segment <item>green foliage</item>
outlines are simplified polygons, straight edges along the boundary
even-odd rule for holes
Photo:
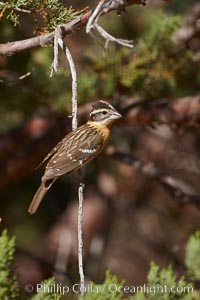
[[[123,71],[120,78],[122,83],[127,87],[135,86],[135,90],[145,90],[148,97],[157,98],[162,94],[163,96],[172,92],[176,89],[176,78],[175,73],[179,63],[177,60],[180,54],[174,52],[174,47],[172,41],[172,35],[178,27],[180,23],[180,17],[175,15],[169,16],[161,12],[157,14],[154,20],[149,20],[151,26],[144,36],[139,39],[136,49],[137,54],[133,55],[132,59],[128,65]]]
[[[13,22],[15,26],[19,24],[20,20],[20,13],[24,13],[33,17],[36,26],[35,31],[40,32],[48,32],[54,29],[60,24],[67,23],[73,19],[83,11],[76,10],[71,7],[65,7],[60,0],[11,0],[9,1],[2,1],[0,5],[0,15],[1,19],[4,16]],[[41,19],[42,17],[43,25],[40,29],[39,25],[39,21],[38,23],[39,15]]]
[[[128,296],[129,291],[131,295],[127,299],[132,300],[199,300],[199,292],[195,289],[191,283],[186,282],[184,278],[177,279],[171,266],[162,269],[154,263],[152,263],[147,278],[147,284],[139,286],[126,286],[125,281],[119,281],[117,277],[111,274],[110,270],[106,271],[105,281],[101,284],[90,283],[86,288],[86,293],[84,294],[84,300],[119,300],[123,299],[124,295]],[[15,249],[15,238],[9,238],[5,229],[0,238],[0,299],[5,300],[19,299],[19,290],[16,278],[11,276],[10,269]],[[199,280],[199,268],[200,246],[200,230],[190,237],[186,249],[186,264],[189,270],[189,273],[197,280]],[[42,282],[38,293],[32,296],[31,300],[60,300],[62,296],[60,293],[54,293],[54,286],[55,282],[54,278],[51,278]],[[78,300],[83,300],[83,298],[80,294]]]
[[[11,263],[12,263],[15,250],[15,238],[9,238],[6,230],[5,229],[0,237],[0,299],[5,300],[7,300],[16,299],[19,293],[19,290],[16,278],[11,275]]]
[[[134,51],[122,48],[118,51],[114,50],[115,51],[112,56],[112,50],[99,55],[95,55],[91,54],[89,58],[90,59],[91,67],[98,76],[98,86],[105,97],[109,97],[116,92],[126,92],[126,94],[137,94],[141,97],[155,98],[179,95],[184,94],[186,90],[190,89],[188,82],[190,82],[191,74],[193,74],[194,82],[196,82],[198,73],[193,53],[189,50],[185,49],[178,49],[173,42],[173,35],[180,25],[181,19],[179,15],[168,15],[161,11],[159,13],[151,15],[148,20],[148,27],[144,34],[135,42],[136,46]]]
[[[19,288],[16,277],[11,276],[11,265],[14,257],[15,247],[15,237],[9,238],[6,230],[4,230],[0,237],[0,300],[6,300],[19,299]],[[57,300],[61,299],[61,294],[57,293],[51,292],[51,287],[55,282],[54,278],[51,278],[42,282],[41,281],[41,286],[37,294],[32,297],[31,300]],[[46,289],[42,288],[43,285]]]
[[[151,52],[152,50],[152,58],[156,59],[162,50],[164,50],[170,52],[173,45],[171,41],[172,34],[177,30],[181,23],[181,17],[178,15],[168,15],[162,11],[160,11],[155,14],[150,14],[148,18],[148,21],[151,26],[145,33],[143,37],[140,40],[138,47],[138,49],[145,52],[147,47]]]
[[[178,299],[183,300],[199,300],[199,294],[195,290],[191,283],[187,283],[183,277],[177,280],[173,270],[171,266],[162,269],[157,265],[155,263],[151,263],[150,270],[147,277],[148,280],[146,284],[139,286],[127,286],[124,281],[120,282],[117,277],[113,275],[108,270],[106,273],[105,281],[101,284],[98,285],[93,283],[90,284],[86,293],[83,298],[86,300],[107,300],[114,299],[118,300],[123,299],[125,293],[127,297],[129,293],[135,295],[131,295],[126,299],[133,300],[174,300]],[[79,296],[79,300],[83,300],[81,296]]]
[[[96,92],[94,88],[93,88],[97,83],[97,78],[96,74],[89,72],[86,74],[84,73],[79,75],[78,80],[78,85],[79,89],[78,90],[80,98],[80,100],[83,99],[91,99],[95,96],[95,92]]]
[[[199,91],[200,75],[193,51],[176,47],[173,41],[173,34],[178,29],[181,22],[180,16],[159,12],[153,7],[155,11],[151,14],[147,8],[148,16],[142,13],[140,17],[140,23],[143,27],[143,20],[146,16],[146,30],[140,30],[133,50],[111,44],[109,49],[106,53],[101,49],[94,47],[94,40],[89,38],[93,46],[88,48],[87,38],[84,34],[84,41],[74,42],[73,47],[77,49],[81,45],[87,49],[86,61],[82,61],[79,70],[78,78],[79,98],[81,103],[93,100],[97,97],[112,97],[115,93],[127,95],[136,95],[150,99],[171,96],[175,97]],[[65,70],[62,66],[54,77],[49,79],[49,70],[53,56],[52,49],[46,47],[42,49],[35,49],[14,55],[8,58],[2,57],[1,68],[1,75],[6,84],[1,84],[1,130],[6,130],[10,127],[21,122],[25,118],[29,117],[36,111],[60,110],[63,112],[66,106],[66,99],[71,99],[71,77],[68,66]],[[2,42],[24,39],[24,34],[30,34],[32,21],[35,22],[34,32],[41,33],[48,32],[54,29],[58,24],[65,23],[73,19],[82,12],[64,6],[61,0],[4,0],[0,1],[1,34]],[[158,285],[174,286],[180,285],[184,287],[189,284],[182,278],[177,280],[171,266],[162,270],[156,265],[152,263],[148,276],[148,285],[153,288],[149,293],[139,292],[129,298],[136,300],[163,300],[180,299],[184,300],[199,299],[199,292],[196,297],[197,290],[192,293],[157,293],[153,296],[154,288]],[[12,262],[14,250],[14,239],[9,239],[5,231],[0,238],[0,299],[16,299],[18,295],[18,287],[15,278],[11,277],[10,267]],[[200,233],[197,233],[190,238],[186,248],[186,265],[192,279],[200,280]],[[112,284],[119,286],[124,285],[108,271],[104,283],[98,285],[94,284],[93,289],[97,288],[101,291],[97,293],[86,292],[85,299],[122,299],[123,295],[119,292],[111,293],[108,287]],[[109,32],[114,32],[124,39],[120,32],[126,33],[131,39],[135,29],[132,25],[130,14],[125,17],[130,19],[130,28],[125,30],[118,26],[120,18],[113,19],[105,22]],[[27,31],[12,28],[11,22],[6,23],[7,19],[17,26],[24,15],[31,20],[27,27]],[[59,299],[61,295],[49,294],[41,292],[31,298],[34,300],[41,299]],[[32,75],[21,81],[15,79],[29,71]],[[80,55],[79,51],[74,51],[73,55],[77,66],[76,55]],[[51,279],[42,284],[51,285],[55,281]],[[60,66],[65,65],[65,60],[61,61],[59,56]],[[180,3],[193,1],[176,1]],[[24,229],[20,232],[24,237]]]
[[[160,269],[160,267],[154,263],[151,263],[151,265],[150,270],[147,277],[148,278],[148,282],[150,285],[154,285],[158,284],[162,286],[163,285],[170,286],[181,285],[185,285],[185,280],[184,282],[183,278],[176,282],[176,278],[173,272],[173,270],[171,266],[170,266],[166,268]]]
[[[80,15],[80,11],[76,11],[71,7],[68,8],[64,7],[60,0],[45,0],[47,1],[42,1],[43,5],[42,9],[44,10],[47,9],[49,10],[49,13],[44,16],[44,19],[46,26],[48,32],[52,30],[57,26],[60,24],[66,23],[70,21],[75,18],[79,13]],[[38,3],[41,10],[41,1],[37,1],[40,3]]]
[[[155,263],[151,263],[150,270],[147,277],[148,281],[145,287],[146,292],[140,292],[130,298],[132,300],[172,300],[177,299],[186,300],[199,299],[195,294],[192,284],[186,282],[183,277],[177,280],[175,275],[171,266],[162,269],[157,265]]]
[[[197,231],[190,237],[188,242],[186,246],[186,252],[185,259],[185,263],[188,269],[188,271],[191,277],[196,280],[200,280],[200,231]]]
[[[195,57],[191,50],[185,49],[179,49],[175,47],[172,38],[180,23],[180,16],[174,15],[169,15],[163,12],[153,13],[153,21],[150,13],[145,19],[146,29],[142,31],[135,43],[135,48],[131,50],[124,47],[120,47],[116,49],[116,45],[111,42],[108,51],[104,51],[98,46],[91,49],[87,47],[87,52],[82,63],[79,68],[78,77],[78,86],[79,100],[80,104],[88,102],[100,97],[107,99],[116,94],[131,96],[135,95],[141,98],[144,97],[151,99],[174,96],[174,98],[197,92],[199,88],[200,76],[199,70],[196,66]],[[9,58],[6,71],[11,79],[15,79],[29,71],[32,72],[30,76],[22,80],[15,83],[1,84],[2,91],[1,112],[0,116],[2,121],[0,127],[0,131],[10,128],[21,122],[37,111],[41,112],[58,111],[65,111],[66,107],[66,99],[71,100],[71,76],[68,66],[65,68],[60,68],[53,78],[49,78],[50,68],[53,54],[51,48],[46,47],[41,49],[36,49],[22,53],[17,54]],[[37,14],[45,10],[47,13],[43,17],[44,22],[42,28],[37,29],[44,32],[57,25],[55,18],[63,18],[62,14],[66,12],[67,8],[63,10],[58,4],[58,0],[45,1],[37,0],[38,1],[23,0],[24,5],[23,8],[37,10]],[[13,28],[9,36],[2,23],[2,38],[4,41],[16,39]],[[62,55],[59,58],[59,66],[65,65],[65,60]],[[76,12],[71,11],[69,19],[73,17]],[[5,78],[7,78],[7,74],[2,73]],[[25,6],[25,1],[30,5]],[[14,5],[14,0],[10,4]],[[55,10],[60,9],[60,13]],[[29,104],[34,102],[34,106]],[[57,23],[62,22],[65,20],[61,20]]]
[[[112,285],[114,289],[115,286],[120,287],[118,286],[123,286],[124,282],[125,281],[120,282],[116,276],[111,274],[110,270],[107,270],[104,282],[101,284],[99,284],[91,283],[90,287],[84,295],[84,299],[82,296],[79,296],[78,300],[121,300],[123,296],[123,293],[118,291],[115,292],[113,288],[112,290]]]
[[[41,284],[44,288],[41,287],[41,288],[38,293],[31,298],[31,300],[57,300],[61,299],[61,294],[57,293],[51,293],[51,286],[55,284],[55,279],[53,278],[51,278],[42,282],[41,283]],[[49,288],[49,293],[48,291]]]
[[[11,0],[9,1],[2,1],[0,4],[0,17],[1,17],[5,14],[7,15],[7,19],[10,20],[16,25],[19,23],[19,11],[25,9],[25,8],[28,3],[28,1],[26,0]]]

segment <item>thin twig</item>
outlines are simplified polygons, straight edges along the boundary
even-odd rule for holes
[[[78,214],[78,257],[79,267],[80,283],[80,287],[81,293],[83,296],[84,292],[84,281],[83,262],[83,247],[82,230],[83,212],[83,203],[84,199],[83,197],[84,185],[82,182],[82,180],[80,180],[80,182],[78,192],[79,203]],[[81,176],[82,178],[82,174],[80,172]]]
[[[28,72],[24,74],[15,79],[10,80],[4,79],[0,79],[0,83],[2,83],[11,85],[15,84],[31,75],[31,72]]]
[[[70,68],[72,79],[72,130],[75,130],[77,127],[78,122],[77,121],[78,112],[77,114],[78,107],[77,102],[77,75],[75,65],[71,54],[68,48],[61,37],[58,37],[58,43],[61,48],[64,52],[68,61]]]
[[[55,35],[56,37],[56,44],[54,44],[54,54],[56,57],[54,56],[54,60],[52,65],[52,69],[53,71],[57,70],[58,60],[58,51],[57,46],[59,45],[64,52],[69,64],[70,69],[72,78],[72,130],[76,130],[78,123],[77,118],[78,120],[78,108],[77,99],[78,101],[77,92],[77,74],[74,62],[71,54],[68,48],[64,42],[63,37],[62,26],[59,26],[57,30]],[[80,180],[79,181],[78,198],[79,198],[78,221],[78,259],[79,267],[80,283],[80,287],[81,293],[83,296],[84,292],[84,283],[83,260],[83,246],[82,231],[83,209],[83,195],[84,185],[82,181],[82,175],[81,170],[78,172]]]
[[[100,0],[98,4],[90,17],[87,23],[86,28],[86,33],[89,34],[94,27],[94,24],[95,20],[101,11],[102,8],[105,1],[106,0]]]
[[[121,45],[126,47],[133,48],[134,46],[133,47],[133,42],[132,40],[128,40],[117,38],[111,35],[101,27],[101,26],[96,23],[95,26],[95,28],[99,33],[106,41],[105,44],[105,48],[107,48],[109,43],[110,42],[114,42]]]
[[[0,2],[0,5],[5,7],[9,9],[13,9],[15,11],[22,12],[27,14],[31,14],[33,12],[31,10],[27,10],[22,8],[16,7],[15,6],[10,4],[7,2]]]
[[[27,73],[20,76],[19,79],[20,80],[22,80],[31,75],[31,72],[27,72]]]
[[[109,43],[110,42],[114,42],[123,46],[133,48],[133,41],[131,40],[120,39],[113,36],[106,31],[98,24],[98,20],[101,15],[104,14],[104,6],[105,0],[101,0],[98,4],[94,11],[90,17],[87,24],[86,29],[86,33],[91,34],[91,31],[95,29],[97,30],[102,37],[106,40],[105,44],[105,48],[107,48]],[[112,5],[112,2],[118,2],[116,1],[110,1],[106,4],[105,8],[107,12],[107,10],[109,5]],[[123,3],[117,3],[118,6],[120,4],[123,5],[124,1],[120,1]],[[120,10],[120,5],[119,8]]]
[[[54,72],[57,72],[58,68],[58,36],[59,32],[58,27],[55,31],[54,40],[54,48],[53,46],[54,52],[54,56],[53,61],[51,66],[51,70],[50,77],[52,77]]]

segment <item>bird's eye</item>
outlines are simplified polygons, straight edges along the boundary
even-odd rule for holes
[[[107,111],[105,110],[101,112],[103,113],[101,114],[106,115],[107,113]]]

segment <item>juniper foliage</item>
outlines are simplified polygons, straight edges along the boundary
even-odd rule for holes
[[[73,9],[72,6],[67,7],[63,5],[60,0],[11,0],[7,1],[0,1],[0,18],[6,18],[12,22],[15,26],[19,25],[20,21],[20,15],[25,14],[32,17],[35,22],[35,32],[40,33],[50,32],[52,30],[57,26],[61,24],[69,22],[73,19],[78,15],[80,15],[82,11]],[[38,25],[41,23],[42,18],[42,26]]]
[[[185,263],[188,270],[189,275],[195,280],[200,281],[200,231],[196,231],[189,239],[188,244],[187,242],[186,248]]]
[[[125,293],[129,300],[198,300],[200,296],[198,289],[194,286],[198,286],[200,279],[199,273],[200,265],[200,231],[198,231],[190,237],[186,246],[186,253],[185,262],[189,272],[190,281],[186,281],[185,277],[177,278],[171,265],[166,268],[161,268],[153,262],[151,263],[149,272],[147,276],[147,281],[145,291],[143,286],[135,287],[127,287],[125,280],[121,281],[116,276],[112,274],[110,270],[106,271],[105,279],[103,283],[99,284],[91,283],[90,288],[85,291],[84,300],[119,300],[123,299]],[[12,275],[11,268],[14,257],[15,247],[15,237],[9,238],[6,230],[4,230],[0,237],[0,299],[5,300],[14,300],[21,299],[19,290],[19,286],[16,277]],[[51,278],[40,283],[45,286],[45,290],[41,288],[38,293],[32,296],[31,300],[60,300],[63,296],[59,293],[51,293],[51,289],[47,289],[55,283],[55,278]],[[195,284],[191,282],[195,279]],[[83,299],[80,295],[79,300]]]
[[[4,230],[1,235],[0,238],[0,299],[4,300],[8,300],[15,299],[18,297],[19,293],[19,289],[16,277],[12,275],[11,267],[14,256],[15,248],[15,237],[9,238],[7,232],[7,230]]]

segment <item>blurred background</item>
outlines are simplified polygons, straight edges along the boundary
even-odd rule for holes
[[[132,116],[125,113],[123,122],[114,127],[109,148],[99,157],[83,169],[85,183],[83,228],[84,250],[84,262],[86,279],[101,283],[108,268],[121,279],[126,279],[127,284],[136,285],[145,283],[150,262],[154,261],[162,266],[173,265],[178,276],[185,273],[184,258],[185,244],[190,234],[200,227],[200,212],[199,208],[200,194],[200,160],[199,156],[200,142],[199,129],[196,125],[187,129],[182,121],[178,126],[172,122],[167,125],[148,126],[138,119],[133,121]],[[73,284],[79,282],[77,255],[77,218],[78,198],[77,194],[78,180],[76,174],[61,177],[48,192],[37,213],[32,216],[28,214],[27,209],[38,186],[45,166],[35,169],[51,148],[67,133],[71,130],[71,121],[69,117],[71,109],[71,77],[67,62],[61,52],[59,58],[59,70],[51,79],[49,75],[53,56],[52,46],[33,49],[6,57],[0,56],[0,178],[1,201],[0,206],[1,228],[7,228],[10,235],[16,235],[17,250],[13,267],[22,288],[27,283],[35,284],[46,278],[54,275],[58,282]],[[93,101],[100,99],[110,100],[117,107],[122,108],[137,101],[145,101],[152,104],[162,100],[172,103],[180,98],[198,96],[200,92],[200,1],[188,0],[166,2],[157,0],[150,0],[147,6],[132,6],[119,16],[114,12],[101,18],[100,23],[108,32],[117,37],[134,40],[134,48],[130,49],[113,44],[105,51],[103,39],[98,35],[94,38],[86,34],[84,28],[68,36],[66,40],[75,62],[78,73],[79,111],[79,125],[86,121]],[[12,21],[2,17],[0,25],[1,43],[29,38],[36,34],[48,31],[41,17],[36,20],[30,15],[20,14],[20,23],[14,27]],[[195,195],[195,201],[190,201],[190,197],[183,197],[167,188],[154,176],[149,176],[145,170],[125,163],[120,159],[114,159],[109,154],[110,149],[133,155],[145,165],[151,164],[162,174],[168,174],[188,195]],[[73,5],[74,9],[95,8],[95,1],[75,1],[62,1],[65,6]]]

